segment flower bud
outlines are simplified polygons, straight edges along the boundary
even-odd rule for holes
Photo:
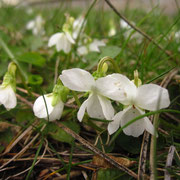
[[[135,70],[134,73],[134,80],[131,81],[137,86],[135,87],[138,87],[142,85],[142,81],[139,79],[138,74],[138,70]]]

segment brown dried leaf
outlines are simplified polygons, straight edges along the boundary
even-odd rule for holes
[[[92,164],[98,166],[105,168],[113,168],[113,166],[108,162],[104,159],[97,155],[96,155],[92,157],[94,158],[93,159]],[[137,161],[132,161],[126,158],[121,157],[117,157],[109,155],[108,155],[110,158],[114,160],[120,164],[124,166],[129,167],[135,164],[136,162]]]

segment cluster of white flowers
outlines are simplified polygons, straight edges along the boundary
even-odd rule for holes
[[[94,80],[93,76],[88,72],[81,69],[76,68],[74,69],[66,70],[62,71],[62,75],[59,76],[64,85],[70,89],[76,91],[85,92],[89,92],[89,96],[87,100],[83,102],[78,112],[77,116],[79,121],[82,121],[85,111],[87,111],[88,115],[93,118],[104,119],[109,120],[113,120],[108,126],[109,135],[110,134],[114,133],[119,127],[124,125],[131,120],[136,117],[145,113],[145,110],[149,110],[152,111],[168,107],[170,103],[168,91],[166,89],[154,84],[141,85],[138,87],[131,81],[125,76],[117,73],[113,74]],[[137,137],[142,134],[146,129],[150,134],[154,134],[154,128],[149,119],[146,117],[139,120],[125,128],[123,130],[125,134],[130,135]],[[125,106],[124,110],[114,115],[115,112],[111,103],[110,99],[119,102]]]
[[[83,102],[78,111],[77,115],[77,119],[81,122],[83,119],[85,112],[92,118],[111,120],[107,128],[110,135],[117,131],[121,125],[121,127],[123,126],[136,117],[145,114],[145,110],[153,111],[168,107],[170,103],[168,91],[166,89],[154,84],[150,84],[142,85],[137,72],[135,73],[133,82],[131,81],[124,75],[116,73],[105,76],[105,74],[95,77],[87,71],[77,68],[67,70],[63,70],[61,75],[60,75],[57,83],[54,88],[52,93],[46,94],[37,98],[34,104],[33,109],[35,116],[46,119],[50,121],[53,121],[61,118],[65,102],[70,89],[74,91],[85,92],[90,96]],[[75,43],[75,39],[77,38],[81,28],[84,21],[83,16],[74,21],[74,18],[67,16],[66,22],[63,26],[63,31],[52,35],[49,40],[48,45],[50,47],[55,45],[58,52],[62,50],[68,54],[71,50],[71,45]],[[17,103],[15,92],[16,88],[16,82],[15,78],[16,66],[14,63],[10,63],[8,70],[4,77],[3,83],[0,87],[0,105],[3,104],[7,110],[14,108]],[[125,128],[123,130],[125,134],[137,137],[142,134],[145,130],[154,135],[154,128],[147,116],[136,121]],[[76,51],[81,55],[85,55],[90,51],[94,51],[99,52],[99,46],[105,46],[105,42],[95,39],[93,41],[89,41],[86,46],[80,45]],[[32,29],[34,34],[38,34],[43,32],[42,27],[43,21],[40,15],[35,20],[28,23],[26,28]],[[112,104],[111,101],[114,101],[123,105],[123,110],[116,113]],[[124,28],[131,29],[128,24],[122,21],[120,25]]]
[[[108,126],[108,131],[110,135],[117,131],[120,126],[123,126],[134,118],[141,115],[145,114],[145,110],[153,111],[164,108],[168,107],[170,103],[169,96],[167,89],[166,89],[154,84],[150,84],[142,85],[138,80],[138,84],[130,80],[125,76],[121,74],[116,73],[102,77],[101,77],[96,80],[94,78],[90,73],[84,70],[77,68],[67,70],[63,70],[61,75],[59,77],[65,87],[69,88],[70,90],[89,93],[89,97],[82,104],[77,114],[77,119],[81,122],[83,119],[85,112],[92,118],[112,120]],[[49,120],[52,121],[60,118],[63,110],[64,104],[60,97],[54,106],[52,105],[53,101],[52,94],[39,97],[35,102],[33,110],[37,117],[47,119],[49,112]],[[125,134],[137,137],[142,134],[145,130],[154,135],[154,128],[151,122],[147,117],[138,120],[132,124],[125,128],[123,130]],[[124,109],[121,111],[115,114],[115,111],[111,103],[111,99],[124,105]]]
[[[56,49],[58,52],[62,50],[64,53],[68,54],[71,50],[72,44],[75,44],[75,40],[77,39],[80,32],[81,28],[82,27],[82,32],[87,22],[86,22],[83,16],[81,16],[75,20],[74,19],[73,17],[68,16],[66,21],[63,26],[63,30],[64,31],[53,34],[50,38],[48,44],[49,47],[56,46]],[[90,52],[100,52],[100,51],[99,47],[107,45],[106,44],[104,40],[93,39],[93,40],[86,35],[85,34],[81,34],[81,37],[85,37],[86,38],[81,38],[79,42],[78,43],[77,54],[80,56],[84,56],[86,55]],[[83,21],[84,22],[84,26],[83,27],[81,26],[83,25]]]

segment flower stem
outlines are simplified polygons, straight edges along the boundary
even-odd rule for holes
[[[79,108],[81,105],[81,104],[77,95],[75,91],[72,91],[73,96]]]
[[[110,58],[112,57],[107,56],[103,58],[102,58],[98,64],[97,71],[99,74],[102,70],[103,66],[104,63],[108,61],[111,62],[111,63],[113,66],[116,73],[120,73],[120,70],[118,66],[114,60],[115,59]]]
[[[150,179],[152,180],[156,180],[157,178],[157,164],[156,155],[157,139],[157,135],[156,137],[159,121],[158,122],[159,118],[159,114],[156,114],[154,117],[154,121],[153,123],[155,131],[154,137],[153,135],[151,138],[150,153],[150,164],[151,174]]]

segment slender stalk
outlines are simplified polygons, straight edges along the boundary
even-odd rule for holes
[[[152,137],[151,139],[150,152],[150,167],[151,173],[150,180],[156,180],[157,178],[157,160],[156,155],[157,139],[157,135],[156,137],[159,121],[158,122],[159,118],[159,114],[156,114],[154,117],[154,121],[153,123],[155,131],[155,133]]]
[[[81,104],[77,95],[75,91],[72,91],[73,96],[79,108],[81,105]]]
[[[32,164],[31,168],[28,173],[28,175],[27,175],[25,180],[28,180],[29,179],[31,174],[36,162],[37,158],[39,154],[44,141],[43,137],[42,139],[39,146],[35,156],[34,159],[33,163]]]
[[[100,73],[102,69],[104,63],[108,61],[112,64],[114,68],[116,73],[120,73],[120,70],[118,66],[114,60],[115,59],[110,58],[112,57],[107,56],[103,58],[102,58],[99,63],[97,68],[97,72],[99,72]]]
[[[67,180],[70,180],[70,174],[72,163],[72,158],[75,144],[75,140],[74,139],[71,145],[71,149],[69,161],[68,171],[67,176]]]

